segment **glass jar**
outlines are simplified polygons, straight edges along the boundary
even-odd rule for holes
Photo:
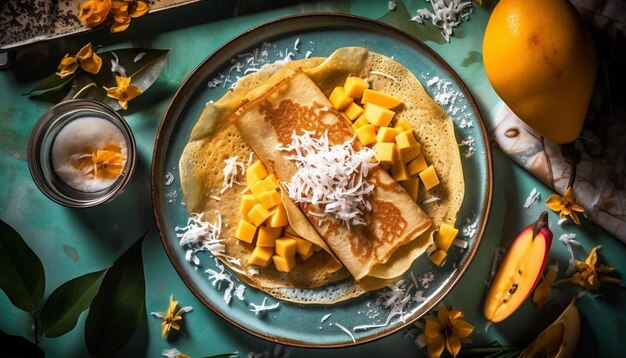
[[[75,99],[62,102],[49,109],[39,120],[32,129],[28,145],[28,163],[31,176],[42,193],[55,202],[68,207],[81,208],[92,207],[110,201],[122,192],[124,188],[130,180],[135,168],[136,156],[136,144],[131,130],[123,117],[110,107],[100,102],[86,99]],[[68,124],[77,119],[92,117],[106,120],[113,124],[122,134],[126,143],[126,154],[125,163],[120,173],[111,185],[103,189],[95,191],[85,191],[79,190],[69,185],[59,177],[53,166],[52,150],[55,139],[59,132]]]

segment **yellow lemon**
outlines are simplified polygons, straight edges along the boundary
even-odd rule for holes
[[[574,141],[581,131],[594,85],[596,73],[596,55],[592,39],[575,8],[566,0],[501,0],[494,9],[485,31],[483,46],[483,60],[487,76],[496,92],[515,114],[547,139],[556,143],[562,144]]]

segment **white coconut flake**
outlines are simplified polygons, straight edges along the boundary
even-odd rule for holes
[[[582,247],[582,244],[576,240],[575,241],[576,234],[570,233],[566,234],[564,234],[559,237],[559,241],[563,243],[566,247],[570,255],[570,259],[569,262],[570,266],[567,271],[569,272],[570,271],[572,266],[575,266],[575,259],[573,251],[572,245],[580,247]]]
[[[174,180],[174,176],[169,172],[167,172],[165,176],[165,180],[164,183],[167,187],[168,186],[172,184]]]
[[[560,226],[569,219],[567,218],[569,217],[563,217],[559,219],[557,223]]]
[[[293,48],[294,51],[298,51],[300,49],[298,48],[300,44],[300,37],[299,37],[295,40]]]
[[[524,208],[528,208],[535,202],[540,199],[541,195],[537,190],[536,188],[533,188],[531,191],[524,204]]]
[[[260,313],[277,309],[280,305],[280,303],[278,302],[272,305],[266,305],[267,297],[264,297],[264,298],[261,304],[259,305],[250,302],[250,306],[253,308],[249,310],[256,315]]]
[[[393,77],[393,76],[383,72],[379,71],[370,71],[369,74],[372,75],[376,75],[384,77],[389,79],[396,83],[399,82],[397,78]]]
[[[336,326],[349,336],[351,337],[352,342],[356,342],[356,340],[353,334],[347,328],[340,324],[335,322],[334,325]]]
[[[145,52],[140,52],[140,53],[136,55],[133,61],[135,63],[141,60],[147,53]]]
[[[396,0],[392,0],[388,1],[388,8],[390,11],[394,11],[396,9],[397,5]]]
[[[219,269],[219,272],[212,269],[208,269],[204,272],[208,273],[208,278],[212,285],[220,292],[223,282],[226,286],[224,293],[223,298],[227,305],[229,304],[232,298],[232,293],[234,286],[234,282],[231,274],[226,272],[224,265],[220,264],[216,258],[215,263],[217,269]]]
[[[119,64],[119,59],[115,52],[111,52],[115,59],[111,59],[111,71],[112,73],[116,73],[121,77],[127,77],[125,68]]]
[[[175,348],[170,348],[172,349],[166,349],[162,351],[162,355],[165,357],[170,358],[178,358],[182,354],[179,350]]]
[[[456,238],[455,240],[454,238],[453,244],[458,247],[462,249],[464,249],[468,247],[468,242],[465,240]]]
[[[310,58],[312,54],[312,51],[307,51],[305,55],[305,58]]]
[[[227,189],[232,188],[234,184],[242,185],[241,181],[245,172],[245,170],[243,162],[238,161],[238,156],[234,156],[224,160],[225,165],[223,169],[224,180],[223,181],[223,185],[220,191],[220,194],[223,194]]]
[[[345,226],[366,224],[363,218],[364,212],[371,210],[371,206],[366,197],[375,187],[365,180],[370,169],[375,166],[375,150],[365,147],[357,152],[352,148],[353,139],[337,145],[330,145],[327,131],[319,138],[312,138],[313,132],[305,132],[301,135],[292,134],[292,140],[290,144],[284,147],[278,145],[277,150],[288,152],[284,157],[294,162],[298,169],[290,181],[285,185],[288,195],[297,203],[307,203],[312,204],[318,214],[334,217],[344,222]]]
[[[236,287],[234,292],[233,295],[242,302],[244,299],[244,294],[246,286],[245,286],[241,284]]]
[[[410,19],[420,24],[424,24],[424,20],[431,20],[432,24],[438,28],[442,29],[441,33],[446,42],[450,42],[450,37],[453,33],[453,28],[457,26],[463,21],[467,21],[473,10],[471,1],[457,0],[425,0],[429,3],[430,1],[433,12],[427,9],[421,9],[417,10],[417,15]]]
[[[436,202],[440,200],[440,197],[434,196],[432,196],[426,199],[421,202],[423,204],[428,204]]]
[[[330,313],[325,315],[321,318],[320,323],[322,323],[328,319],[331,315]]]
[[[221,197],[217,196],[209,196],[209,198],[217,201],[221,201]]]

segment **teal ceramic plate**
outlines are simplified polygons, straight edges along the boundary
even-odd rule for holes
[[[156,140],[152,168],[152,184],[154,209],[164,248],[174,266],[191,291],[208,307],[229,322],[249,333],[268,340],[285,344],[310,347],[340,347],[366,342],[388,335],[410,324],[436,306],[455,285],[470,265],[480,243],[486,223],[491,201],[492,185],[491,155],[482,119],[470,94],[460,79],[444,61],[420,41],[383,23],[353,16],[330,14],[312,14],[284,18],[258,26],[240,35],[220,48],[197,67],[179,89],[163,118]],[[282,302],[246,285],[242,301],[235,297],[228,303],[223,299],[228,283],[215,283],[208,278],[207,269],[219,271],[210,255],[198,255],[202,265],[197,270],[185,258],[186,250],[179,245],[175,227],[186,225],[187,215],[182,198],[177,165],[192,128],[206,104],[221,97],[238,78],[265,64],[288,58],[299,59],[308,56],[327,56],[337,48],[345,46],[364,46],[371,50],[394,58],[412,71],[428,91],[453,117],[457,139],[459,143],[466,186],[464,201],[455,225],[461,229],[460,238],[468,242],[467,248],[451,247],[444,267],[435,267],[424,254],[416,260],[396,289],[386,288],[335,305],[305,305]],[[276,309],[256,315],[251,309],[265,300],[267,305],[280,304]],[[407,304],[398,305],[399,300],[387,307],[391,295],[401,295]],[[354,327],[373,324],[380,326],[359,330]],[[232,274],[235,289],[241,284]]]

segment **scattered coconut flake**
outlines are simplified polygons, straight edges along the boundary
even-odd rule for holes
[[[457,145],[460,147],[467,147],[463,155],[464,155],[465,158],[469,158],[474,154],[475,150],[474,143],[475,145],[475,140],[472,135],[467,137],[467,138],[462,141]]]
[[[233,295],[237,298],[242,301],[244,300],[244,294],[246,286],[245,286],[241,284],[236,287],[234,292]]]
[[[454,238],[453,244],[458,247],[462,249],[464,249],[468,247],[468,242],[465,240],[456,238],[455,240]]]
[[[290,144],[284,147],[278,145],[277,150],[293,153],[284,157],[289,160],[294,161],[298,169],[286,187],[288,195],[297,203],[311,203],[317,212],[326,215],[331,215],[344,222],[345,226],[354,225],[366,225],[363,217],[364,211],[371,211],[371,205],[366,199],[367,194],[374,190],[374,186],[365,180],[370,169],[375,166],[375,150],[366,147],[356,152],[351,145],[356,138],[337,145],[330,145],[327,131],[317,139],[312,137],[313,132],[304,131],[302,135],[292,134],[292,140]]]
[[[305,55],[305,58],[310,58],[312,54],[312,51],[307,51]]]
[[[294,51],[298,51],[300,49],[298,48],[300,44],[300,37],[299,37],[295,40],[293,48]]]
[[[261,312],[274,310],[278,308],[280,304],[279,302],[269,306],[266,305],[267,297],[264,297],[264,298],[261,304],[259,305],[253,304],[255,303],[250,303],[250,305],[253,308],[249,310],[254,313],[255,315],[259,315]]]
[[[458,99],[464,97],[460,91],[454,89],[453,83],[449,80],[440,78],[436,76],[426,82],[429,88],[432,88],[434,100],[447,111],[453,118],[468,106],[466,105],[461,106],[457,105]]]
[[[111,71],[112,73],[116,73],[121,77],[127,77],[125,68],[119,64],[119,59],[115,53],[116,52],[111,52],[115,59],[111,59]]]
[[[221,201],[221,197],[217,196],[209,196],[209,198],[217,201]]]
[[[561,225],[568,220],[568,217],[563,217],[559,219],[557,223],[560,226]]]
[[[350,332],[347,328],[340,324],[335,322],[334,325],[336,326],[348,335],[349,335],[352,341],[355,342],[356,342],[354,335]]]
[[[331,315],[330,313],[325,315],[321,318],[320,323],[322,323],[328,319]]]
[[[463,21],[467,21],[473,10],[471,1],[457,0],[427,0],[425,1],[430,2],[434,13],[426,9],[421,9],[417,10],[417,15],[411,19],[411,20],[423,25],[425,19],[426,20],[430,19],[433,25],[441,29],[442,29],[441,33],[446,42],[450,42],[450,37],[453,33],[453,28],[457,26]]]
[[[466,222],[468,225],[464,227],[463,226],[462,232],[463,236],[469,238],[470,238],[475,235],[477,230],[478,222],[471,223],[471,220],[468,218],[466,218]]]
[[[167,172],[165,176],[165,180],[164,184],[167,186],[171,185],[172,184],[174,180],[174,176],[169,172]]]
[[[419,281],[423,288],[428,288],[430,284],[434,279],[435,277],[433,273],[431,272],[427,272],[420,276]]]
[[[147,53],[145,52],[140,52],[140,53],[136,55],[133,61],[135,63],[141,60]]]
[[[494,324],[491,322],[487,322],[484,327],[483,331],[486,333],[488,332],[489,328],[492,328],[490,327]]]
[[[439,79],[439,78],[440,77],[436,76],[427,81],[427,86],[430,87],[435,84],[438,83]]]
[[[419,302],[426,302],[428,299],[429,298],[423,297],[424,292],[423,290],[419,290],[414,294],[413,299],[414,301]]]
[[[182,354],[179,350],[175,348],[170,348],[172,349],[166,349],[162,351],[162,355],[165,357],[170,358],[179,358]]]
[[[376,75],[388,78],[389,79],[396,83],[399,82],[398,79],[386,73],[379,71],[370,71],[369,74],[372,75]]]
[[[390,11],[394,11],[396,9],[397,5],[396,0],[392,0],[388,1],[388,8]]]
[[[244,163],[237,161],[238,157],[234,156],[224,160],[225,166],[223,169],[224,178],[223,185],[220,191],[220,194],[223,194],[227,189],[232,188],[234,184],[242,185],[240,181],[245,173]]]
[[[426,199],[421,202],[423,204],[428,204],[439,201],[440,199],[441,198],[436,196],[432,196]]]
[[[247,274],[251,276],[259,275],[260,271],[256,268],[250,267],[247,270]]]
[[[533,188],[530,193],[524,204],[524,208],[529,208],[531,204],[535,202],[540,199],[541,195],[536,189],[537,188]]]
[[[215,263],[216,267],[221,271],[219,271],[208,269],[204,272],[208,273],[208,278],[212,285],[220,292],[223,281],[226,283],[226,288],[224,292],[223,298],[227,305],[229,304],[232,298],[232,293],[234,286],[234,282],[231,274],[226,272],[224,265],[220,264],[216,258]]]

